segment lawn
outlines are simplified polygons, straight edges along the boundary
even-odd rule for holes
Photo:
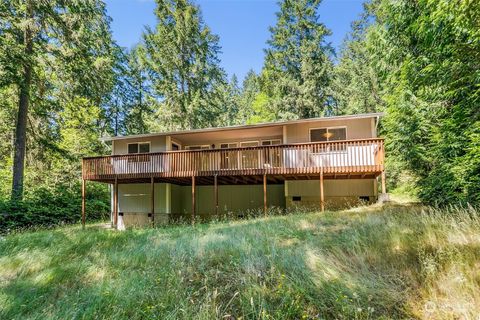
[[[480,217],[476,210],[455,210],[443,211],[404,205],[390,205],[359,208],[341,212],[303,213],[239,221],[131,230],[120,232],[92,225],[83,230],[78,226],[10,235],[0,239],[0,319],[74,319],[83,318],[122,319],[301,319],[320,318],[357,319],[422,318],[429,319],[474,318],[480,311]]]

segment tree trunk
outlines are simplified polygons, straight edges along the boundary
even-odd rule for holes
[[[31,27],[28,25],[25,30],[24,35],[25,55],[25,59],[23,67],[23,78],[19,90],[19,103],[15,134],[14,152],[13,173],[12,193],[11,196],[12,200],[22,200],[23,196],[23,190],[24,170],[26,146],[26,136],[27,118],[30,99],[30,89],[32,78],[32,65],[31,58],[33,50],[33,36]],[[31,3],[27,2],[27,16],[29,19],[33,18],[33,11]]]

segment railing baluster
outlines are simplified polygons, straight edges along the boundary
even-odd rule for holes
[[[319,142],[298,144],[246,147],[224,149],[171,151],[158,153],[127,155],[119,155],[84,158],[82,162],[82,178],[95,180],[110,179],[120,176],[124,178],[144,178],[152,175],[166,177],[184,177],[194,175],[209,176],[219,172],[228,175],[256,175],[263,172],[270,174],[299,174],[304,175],[318,173],[323,165],[324,173],[335,173],[340,174],[373,172],[377,173],[383,171],[384,151],[384,144],[383,139],[366,139],[362,140]]]

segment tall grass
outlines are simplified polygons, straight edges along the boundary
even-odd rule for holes
[[[85,318],[138,319],[239,319],[295,319],[328,318],[347,319],[406,318],[445,319],[456,318],[473,319],[480,311],[480,219],[477,210],[455,209],[442,211],[417,207],[374,206],[335,213],[302,213],[240,221],[210,223],[193,226],[172,226],[155,229],[141,229],[119,232],[92,225],[85,230],[75,227],[11,235],[0,239],[0,319],[62,319]]]

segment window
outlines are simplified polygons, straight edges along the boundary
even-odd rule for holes
[[[346,127],[339,127],[335,128],[326,128],[310,129],[310,141],[312,142],[333,141],[346,140]]]
[[[279,139],[274,139],[272,140],[263,140],[261,141],[261,145],[264,146],[277,145],[281,144],[281,140]]]
[[[150,151],[150,142],[147,142],[143,143],[132,143],[128,144],[128,154],[147,153],[151,152]]]
[[[180,150],[180,146],[178,144],[174,143],[171,144],[171,149],[172,151],[176,151]]]
[[[258,141],[247,141],[245,142],[240,142],[240,146],[243,147],[253,147],[258,146]]]
[[[210,145],[192,145],[190,146],[186,146],[185,149],[188,150],[199,150],[210,149]]]
[[[234,143],[221,143],[220,146],[221,149],[230,148],[234,148],[238,147],[238,145],[235,141]]]
[[[149,153],[150,151],[150,144],[148,143],[142,143],[140,144],[139,145],[139,153]]]

